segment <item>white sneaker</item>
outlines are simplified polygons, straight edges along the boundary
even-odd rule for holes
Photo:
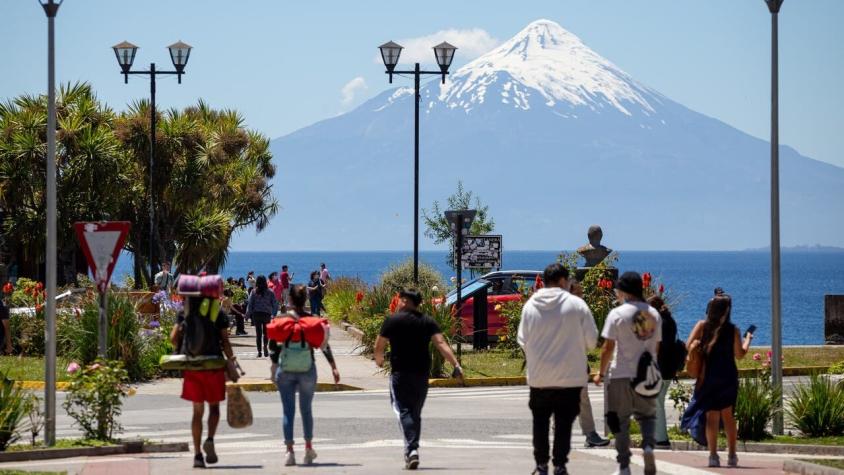
[[[285,466],[294,466],[296,465],[295,456],[294,452],[289,450],[286,454]]]
[[[710,455],[709,458],[708,467],[712,467],[715,468],[720,467],[720,459],[718,455],[717,454],[715,455]]]
[[[654,452],[654,448],[650,446],[646,446],[643,450],[644,466],[644,475],[656,475],[656,469]]]
[[[304,464],[309,465],[313,463],[314,459],[318,458],[317,457],[317,454],[313,448],[307,448],[305,452],[304,460]]]

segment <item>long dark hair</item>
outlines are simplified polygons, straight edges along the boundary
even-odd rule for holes
[[[711,299],[707,307],[707,314],[703,329],[700,346],[705,353],[709,354],[724,329],[728,329],[732,327],[730,318],[731,310],[731,297],[726,293],[721,295],[717,295]]]
[[[263,296],[268,290],[268,285],[266,276],[260,274],[256,279],[256,290],[258,294]]]
[[[657,295],[653,295],[647,299],[647,303],[658,311],[660,315],[663,319],[669,318],[673,318],[670,310],[666,304],[663,298]]]
[[[304,307],[307,300],[307,289],[305,285],[299,284],[295,284],[290,288],[289,295],[290,300],[297,312],[301,314],[304,313]]]

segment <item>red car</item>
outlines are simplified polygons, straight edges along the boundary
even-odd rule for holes
[[[496,271],[485,275],[464,284],[461,289],[462,295],[466,295],[485,283],[489,283],[487,300],[488,314],[488,334],[491,341],[497,340],[499,333],[506,324],[496,308],[500,304],[520,299],[522,295],[526,295],[536,290],[537,279],[541,279],[542,271],[528,270],[516,270],[512,271]],[[474,330],[474,323],[473,311],[474,299],[470,297],[464,301],[461,311],[462,323],[462,335],[467,339],[471,340],[471,336]],[[453,305],[456,301],[456,288],[446,296],[446,304]]]

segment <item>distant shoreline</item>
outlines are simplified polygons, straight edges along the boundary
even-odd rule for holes
[[[265,253],[364,253],[412,253],[412,250],[318,250],[311,249],[301,250],[284,249],[286,250],[232,250],[229,254],[237,254],[250,253],[254,254]],[[657,250],[613,249],[619,253],[631,252],[642,253],[751,253],[770,252],[770,247],[723,250]],[[819,246],[799,246],[781,247],[782,252],[840,253],[844,252],[844,247],[826,246]],[[504,253],[509,252],[564,253],[574,253],[574,250],[554,250],[542,249],[538,250],[522,249],[504,249]],[[421,249],[419,253],[446,253],[446,249]]]

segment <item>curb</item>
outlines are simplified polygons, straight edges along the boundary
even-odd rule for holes
[[[785,454],[808,455],[831,456],[844,457],[844,446],[826,445],[790,444],[748,442],[738,441],[737,447],[737,451],[744,452],[775,454]],[[671,443],[673,451],[703,451],[708,449],[692,441],[675,441]],[[834,472],[844,474],[844,471]]]
[[[26,390],[43,390],[45,386],[45,382],[41,381],[16,381],[15,385],[20,387]],[[70,383],[66,382],[56,382],[56,391],[66,391]]]
[[[364,338],[364,333],[359,329],[355,327],[351,324],[347,322],[344,321],[340,322],[340,327],[345,331],[350,334],[358,340],[360,341]]]
[[[456,379],[450,378],[435,378],[429,379],[429,387],[441,388],[454,387],[474,387],[497,386],[522,386],[526,385],[526,377],[521,376],[519,377],[501,377],[479,378],[464,378],[464,384],[460,384]]]
[[[0,462],[11,462],[45,460],[62,458],[83,457],[146,453],[162,453],[185,452],[189,450],[187,442],[167,443],[151,443],[138,440],[124,442],[119,445],[96,447],[83,447],[59,449],[43,449],[15,452],[6,452],[0,453]]]
[[[820,465],[808,462],[795,460],[788,460],[783,463],[783,471],[787,473],[794,473],[804,475],[840,475],[844,474],[844,470]]]
[[[228,386],[240,387],[243,391],[254,392],[274,392],[278,391],[276,384],[270,381],[245,381],[247,382],[227,383]],[[318,382],[316,386],[316,392],[329,392],[352,391],[361,391],[361,388],[345,384],[321,383]]]

